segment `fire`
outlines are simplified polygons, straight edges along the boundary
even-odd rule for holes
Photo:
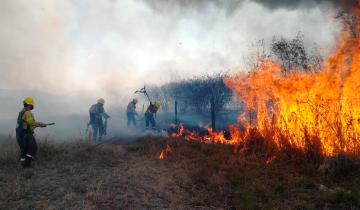
[[[159,158],[161,160],[165,159],[165,153],[164,155],[165,151],[163,149],[160,153]]]
[[[282,73],[280,66],[270,61],[264,61],[259,68],[247,74],[242,74],[224,79],[225,83],[234,93],[236,97],[244,103],[246,110],[237,120],[245,126],[247,131],[255,127],[263,137],[274,142],[277,148],[281,148],[285,144],[304,150],[311,144],[318,144],[324,155],[334,155],[342,152],[360,155],[360,93],[360,67],[360,38],[351,36],[349,32],[344,31],[337,45],[336,52],[325,61],[321,71],[309,71],[312,73],[303,73],[295,72],[286,74]]]
[[[185,127],[183,124],[179,124],[177,132],[173,133],[171,133],[171,137],[176,138],[180,138],[178,137],[184,138],[188,141],[197,141],[206,143],[210,143],[231,144],[237,144],[243,139],[243,135],[238,128],[234,125],[230,125],[228,133],[229,133],[229,137],[227,139],[225,132],[226,131],[214,131],[206,126],[199,126],[199,128],[201,128],[207,131],[206,134],[201,135],[198,132],[187,129]],[[171,126],[174,128],[175,124]]]
[[[168,144],[167,144],[165,149],[161,150],[159,157],[159,160],[164,160],[167,156],[168,154],[172,152],[172,149],[170,145]]]
[[[171,137],[176,138],[180,137],[184,137],[187,141],[196,140],[203,140],[203,137],[198,134],[197,132],[191,131],[185,128],[186,127],[182,124],[181,123],[178,127],[178,128],[177,132],[171,134]],[[175,128],[177,126],[175,125],[171,125]]]
[[[183,137],[187,140],[194,140],[204,142],[210,142],[226,144],[242,144],[252,138],[251,134],[255,131],[266,141],[278,150],[290,147],[305,151],[316,147],[322,155],[331,156],[341,153],[360,155],[360,38],[345,27],[337,43],[335,52],[325,60],[320,71],[309,70],[305,72],[292,71],[284,75],[280,66],[269,60],[263,61],[259,67],[248,73],[243,73],[224,79],[225,84],[231,89],[238,100],[243,102],[246,110],[238,118],[238,122],[245,128],[241,130],[235,125],[229,127],[230,138],[226,138],[223,131],[213,131],[209,129],[206,135],[199,135],[195,132],[189,131],[180,125],[179,132],[172,135],[172,137]],[[360,35],[360,27],[355,27]],[[359,11],[353,14],[360,14]]]

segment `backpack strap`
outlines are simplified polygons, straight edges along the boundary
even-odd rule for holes
[[[24,115],[27,110],[25,109],[24,109],[20,111],[17,119],[17,127],[22,130],[29,132],[30,132],[30,127],[28,126],[26,127],[28,128],[24,129],[24,125],[23,118]]]

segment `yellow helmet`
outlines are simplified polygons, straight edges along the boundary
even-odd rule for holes
[[[135,104],[138,103],[138,99],[134,98],[136,99],[133,99],[133,101]]]
[[[155,103],[155,107],[160,108],[161,104],[161,102],[160,101],[156,101]]]
[[[32,97],[28,97],[24,99],[23,102],[25,104],[29,105],[34,106],[34,101]]]
[[[97,102],[103,105],[105,104],[105,100],[102,98],[100,98],[100,100],[99,98]]]

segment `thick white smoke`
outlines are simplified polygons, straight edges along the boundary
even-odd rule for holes
[[[0,65],[0,89],[32,89],[53,92],[92,91],[121,91],[147,83],[165,82],[177,75],[192,75],[206,72],[223,71],[240,66],[243,56],[247,53],[250,43],[260,39],[270,40],[274,35],[293,36],[301,30],[309,42],[315,42],[325,49],[332,44],[336,36],[333,25],[327,18],[331,8],[327,7],[300,8],[296,10],[281,9],[272,10],[256,2],[248,1],[229,1],[225,4],[218,1],[185,1],[180,5],[165,3],[166,1],[134,1],[109,1],[85,0],[73,1],[67,0],[57,1],[35,0],[2,0],[0,7],[0,42],[2,47],[0,51],[1,60]]]
[[[41,0],[1,0],[0,9],[0,102],[2,106],[0,113],[0,119],[14,119],[21,106],[22,98],[29,95],[35,96],[39,104],[38,109],[41,117],[53,115],[86,114],[89,106],[99,97],[106,97],[108,106],[124,107],[131,98],[134,90],[146,84],[162,84],[169,81],[202,74],[241,69],[244,57],[248,55],[250,44],[260,39],[270,42],[274,35],[293,38],[299,31],[303,32],[307,44],[317,43],[325,52],[330,50],[336,39],[339,28],[331,19],[337,9],[331,4],[310,4],[313,6],[279,6],[275,0],[272,8],[268,3],[258,1],[216,0],[183,1],[145,0],[61,0],[57,1]]]

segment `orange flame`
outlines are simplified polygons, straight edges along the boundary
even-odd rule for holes
[[[290,146],[305,151],[309,145],[317,145],[323,155],[331,156],[343,152],[360,156],[360,35],[354,36],[346,26],[337,43],[335,52],[324,61],[321,71],[314,71],[310,69],[306,73],[293,71],[287,74],[282,73],[281,67],[269,60],[262,62],[259,68],[252,71],[223,79],[226,85],[232,90],[237,99],[243,102],[246,110],[238,118],[238,122],[245,127],[242,132],[235,125],[228,127],[232,138],[226,139],[223,132],[218,132],[208,129],[209,134],[201,137],[194,132],[187,131],[182,124],[178,132],[171,137],[184,137],[188,140],[194,140],[204,142],[211,142],[227,144],[239,144],[249,140],[251,131],[256,130],[265,140],[273,143],[275,147],[280,150],[285,146]],[[355,26],[356,33],[360,34],[360,26]],[[360,17],[358,10],[354,10],[354,14]]]
[[[259,68],[247,74],[241,74],[224,80],[226,84],[234,93],[236,97],[244,103],[247,111],[238,118],[239,122],[246,126],[246,130],[256,128],[263,136],[274,141],[279,149],[286,142],[295,148],[304,149],[309,143],[318,143],[325,155],[334,155],[342,152],[360,155],[360,93],[360,48],[360,38],[354,37],[346,30],[342,34],[337,45],[336,52],[323,63],[323,68],[320,72],[303,73],[295,72],[287,74],[282,74],[280,66],[269,61],[264,61]],[[256,119],[251,119],[253,115]]]
[[[201,128],[205,128],[208,132],[208,133],[204,135],[200,135],[195,131],[191,131],[185,128],[183,124],[179,124],[178,132],[174,133],[171,134],[171,137],[176,138],[183,137],[188,141],[198,141],[206,143],[210,143],[231,144],[236,144],[240,142],[240,139],[243,139],[243,135],[238,128],[234,125],[230,125],[229,128],[231,139],[227,139],[225,136],[224,131],[214,131],[206,126],[205,127],[199,126]]]
[[[168,144],[167,144],[165,149],[161,150],[159,157],[159,160],[164,160],[168,155],[168,154],[172,152],[172,149],[170,145]]]
[[[159,157],[160,160],[164,160],[165,158],[165,151],[163,150],[161,150]]]

